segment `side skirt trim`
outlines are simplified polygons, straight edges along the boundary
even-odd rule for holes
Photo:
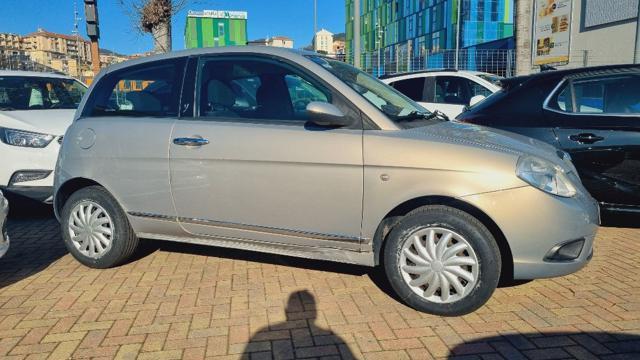
[[[319,240],[325,240],[358,244],[362,242],[360,238],[338,235],[309,232],[298,230],[285,229],[270,227],[260,226],[210,220],[193,218],[177,217],[139,212],[128,212],[129,215],[137,217],[149,218],[159,220],[183,223],[186,224],[200,225],[248,231],[265,233],[285,236],[300,237]]]
[[[213,238],[185,237],[148,233],[139,233],[138,236],[142,238],[179,242],[244,250],[303,258],[353,264],[367,266],[371,267],[375,266],[373,252],[362,252],[339,249],[314,247],[310,246],[287,245],[274,243],[269,243],[232,238]]]

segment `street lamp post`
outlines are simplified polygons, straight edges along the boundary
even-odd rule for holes
[[[461,4],[462,0],[456,0],[457,2],[456,28],[456,40],[455,61],[455,69],[458,70],[459,66],[459,62],[460,42],[460,31],[461,25],[460,27],[461,13]]]
[[[376,24],[376,45],[378,52],[377,66],[378,70],[378,76],[380,76],[384,74],[381,67],[382,46],[383,32],[381,25],[380,27],[379,19]]]
[[[636,64],[640,63],[640,3],[639,1],[638,8],[638,13],[636,23],[636,39],[634,55],[634,63]]]
[[[317,34],[317,0],[314,0],[314,37],[316,33]]]
[[[361,65],[360,57],[361,59],[360,48],[360,0],[353,0],[354,10],[354,19],[353,24],[354,28],[353,35],[353,52],[354,66],[360,69]]]

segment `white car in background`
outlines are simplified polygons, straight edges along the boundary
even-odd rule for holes
[[[73,120],[75,111],[87,89],[85,85],[73,78],[57,74],[19,71],[0,71],[0,157],[2,165],[0,169],[0,188],[7,193],[19,194],[39,201],[48,202],[52,200],[53,173],[63,135]]]
[[[9,237],[7,233],[7,226],[6,221],[9,209],[8,201],[4,197],[2,191],[0,191],[0,258],[4,256],[8,250],[9,246]]]
[[[453,119],[463,111],[465,107],[473,105],[501,89],[499,82],[502,78],[493,74],[475,71],[451,70],[429,70],[400,74],[396,74],[380,77],[383,82],[390,85],[427,109],[432,112],[438,110]]]

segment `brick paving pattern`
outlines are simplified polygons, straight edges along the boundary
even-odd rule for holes
[[[121,359],[271,359],[311,358],[416,359],[446,358],[451,359],[640,359],[640,229],[602,228],[598,235],[594,259],[586,268],[575,274],[556,279],[540,280],[498,289],[488,304],[473,314],[455,318],[444,318],[419,313],[399,303],[390,295],[380,271],[361,267],[215,248],[160,242],[146,244],[134,261],[115,269],[95,270],[84,267],[68,255],[62,243],[57,222],[47,213],[23,215],[9,221],[12,246],[6,257],[0,260],[0,359],[116,358]]]

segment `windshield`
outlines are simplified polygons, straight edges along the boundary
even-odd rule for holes
[[[395,121],[403,121],[417,119],[422,119],[430,114],[427,110],[402,94],[374,77],[343,62],[319,56],[308,56],[311,60],[322,66],[356,91],[390,118]]]
[[[496,75],[485,73],[478,73],[477,76],[497,86],[501,86],[501,80],[505,79],[504,78]]]
[[[60,109],[76,109],[86,91],[86,87],[79,82],[71,79],[38,77],[24,76],[0,76],[0,111],[27,110]]]

